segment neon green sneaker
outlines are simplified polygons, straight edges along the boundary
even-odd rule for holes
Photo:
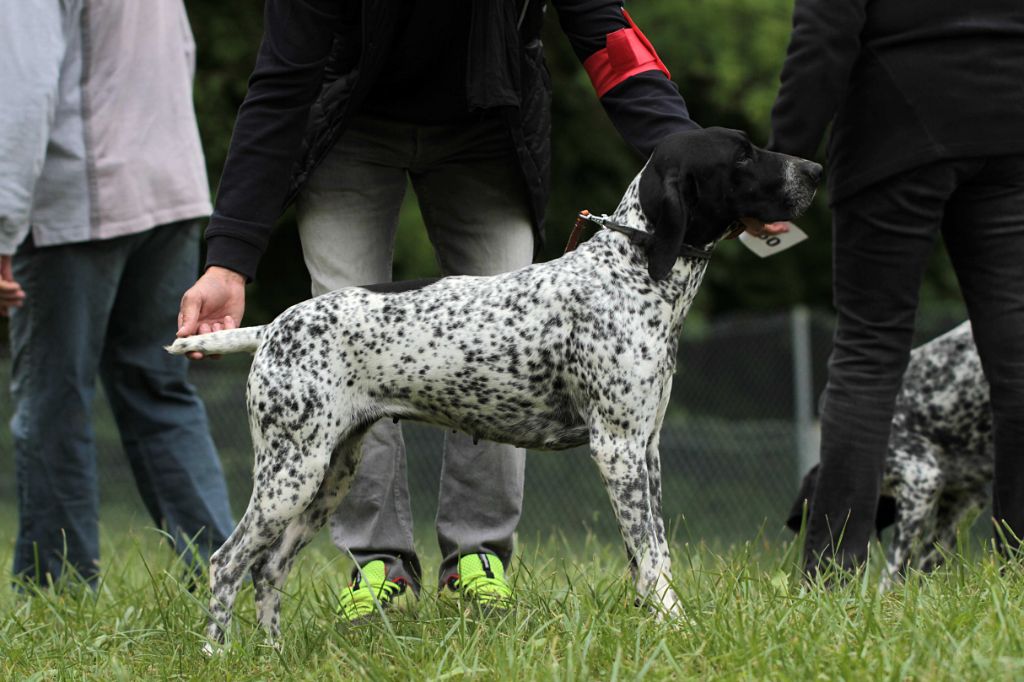
[[[506,581],[504,567],[500,559],[493,554],[475,553],[460,557],[458,565],[458,573],[451,576],[445,585],[452,591],[460,593],[464,600],[469,600],[488,610],[505,610],[511,608],[513,601],[512,589]]]
[[[379,603],[381,608],[392,608],[401,596],[407,593],[409,586],[404,578],[388,579],[385,561],[374,560],[356,569],[352,583],[340,594],[338,608],[339,616],[346,622],[351,623],[365,619],[377,613]]]

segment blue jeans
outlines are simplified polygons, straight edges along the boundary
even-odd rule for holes
[[[108,240],[38,248],[29,239],[14,256],[14,275],[26,292],[25,306],[13,312],[10,320],[14,414],[11,422],[16,463],[19,527],[13,566],[14,574],[43,583],[59,579],[67,566],[89,581],[99,570],[98,491],[92,412],[96,375],[102,379],[139,492],[153,520],[171,535],[176,550],[191,561],[204,560],[229,536],[233,526],[223,474],[209,430],[204,406],[187,379],[187,360],[167,354],[161,346],[174,338],[179,297],[194,280],[198,264],[198,224],[192,221],[158,227],[138,234]],[[197,557],[188,546],[194,540]]]

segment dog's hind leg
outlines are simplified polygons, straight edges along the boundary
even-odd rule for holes
[[[248,509],[230,537],[210,559],[210,587],[212,596],[209,607],[209,619],[206,631],[207,638],[213,643],[223,643],[230,623],[233,606],[243,578],[250,565],[265,552],[266,548],[276,541],[287,524],[289,519],[273,516],[267,517],[260,508],[255,490]]]
[[[210,585],[211,589],[210,616],[206,633],[211,642],[223,642],[230,622],[233,605],[245,573],[268,549],[276,543],[289,523],[305,509],[316,494],[326,473],[330,457],[329,451],[304,453],[294,444],[281,437],[273,439],[275,447],[272,456],[266,441],[254,434],[257,455],[253,489],[248,508],[235,530],[221,548],[210,559]]]
[[[608,432],[601,428],[593,428],[591,436],[592,454],[604,482],[625,543],[638,593],[641,599],[659,608],[659,615],[675,616],[681,613],[682,607],[670,583],[671,576],[669,555],[663,527],[655,517],[656,503],[652,500],[650,475],[646,459],[646,438],[642,440]]]
[[[277,542],[260,556],[253,566],[252,572],[259,620],[272,642],[279,637],[280,593],[298,554],[314,537],[347,493],[354,475],[361,451],[363,430],[344,441],[333,453],[330,466],[319,489],[307,508],[291,521]]]

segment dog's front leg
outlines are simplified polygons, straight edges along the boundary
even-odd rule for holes
[[[654,543],[658,549],[658,555],[662,560],[656,571],[656,583],[654,587],[654,592],[660,601],[660,605],[667,615],[682,614],[682,607],[672,586],[672,573],[671,562],[661,505],[661,488],[660,459],[657,448],[657,439],[654,440],[653,451],[649,445],[647,456],[648,475],[654,534]]]
[[[663,526],[655,516],[655,509],[659,506],[651,497],[651,484],[646,455],[646,438],[638,439],[627,434],[616,434],[599,428],[592,430],[591,441],[592,454],[607,489],[629,557],[636,586],[641,600],[657,609],[659,617],[681,615],[682,607],[671,585],[671,573],[668,549]]]
[[[662,397],[654,427],[648,440],[646,451],[646,460],[651,503],[657,541],[665,550],[665,561],[662,569],[659,573],[659,580],[665,583],[657,585],[655,589],[658,594],[667,593],[676,603],[664,606],[669,613],[681,612],[682,608],[671,586],[672,581],[671,566],[662,506],[662,481],[659,445],[661,428],[670,398],[671,388],[671,373],[662,391]]]
[[[888,583],[901,581],[914,560],[919,557],[924,549],[924,541],[933,538],[936,507],[940,493],[941,476],[930,468],[918,465],[913,470],[913,476],[908,476],[896,492],[896,504],[897,516],[888,559]]]

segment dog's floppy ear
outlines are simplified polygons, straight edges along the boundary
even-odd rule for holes
[[[653,280],[661,280],[668,276],[680,252],[690,219],[688,204],[696,184],[676,165],[663,172],[657,167],[656,159],[652,159],[643,172],[639,185],[639,200],[644,213],[653,227],[653,237],[647,247],[648,271]]]

